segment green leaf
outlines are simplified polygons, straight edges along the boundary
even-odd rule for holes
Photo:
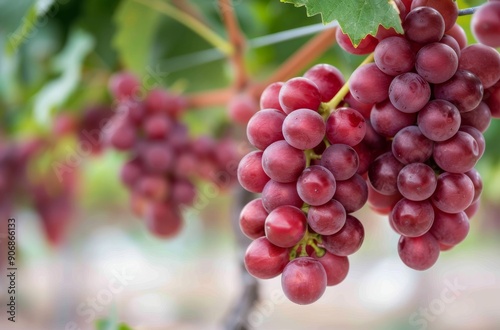
[[[68,42],[62,52],[53,61],[54,71],[62,73],[59,77],[49,82],[35,95],[34,106],[35,119],[40,123],[47,123],[50,117],[49,115],[51,110],[62,105],[75,89],[80,81],[82,64],[85,58],[93,48],[94,42],[92,36],[81,30],[76,30],[71,33]]]
[[[121,5],[115,15],[114,20],[117,26],[117,32],[113,40],[113,44],[125,66],[127,68],[138,74],[144,73],[148,65],[149,57],[151,53],[151,48],[156,30],[159,22],[160,14],[132,0],[126,0]]]
[[[282,2],[294,4],[297,7],[305,6],[308,17],[321,14],[324,25],[336,19],[344,33],[348,34],[354,45],[358,45],[361,40],[368,34],[375,35],[380,24],[386,28],[392,27],[398,32],[403,33],[403,31],[397,8],[392,0],[279,0]]]

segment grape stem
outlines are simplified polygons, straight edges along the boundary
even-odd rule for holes
[[[330,109],[330,112],[333,112],[336,108],[349,92],[349,78],[346,82],[333,98],[328,102],[326,103],[326,107]],[[371,62],[373,62],[374,58],[374,53],[372,53],[357,67],[360,67]]]
[[[467,8],[459,10],[458,15],[459,16],[471,15],[475,13],[481,6],[477,6],[475,7]]]
[[[133,0],[135,1],[164,14],[184,25],[192,30],[223,53],[230,57],[233,54],[234,50],[231,44],[215,33],[209,27],[190,15],[165,2],[157,0]]]
[[[245,38],[240,28],[234,9],[234,5],[232,0],[219,0],[219,6],[223,21],[225,25],[229,40],[234,50],[230,58],[235,71],[234,88],[239,91],[243,89],[247,84],[249,79],[245,66],[244,58],[245,42]]]

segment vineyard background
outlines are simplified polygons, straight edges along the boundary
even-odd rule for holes
[[[223,192],[206,183],[199,184],[200,204],[185,214],[186,225],[180,235],[170,240],[162,240],[152,236],[130,210],[129,198],[117,175],[125,156],[109,149],[97,156],[83,154],[77,140],[69,138],[53,151],[54,155],[72,164],[71,169],[78,172],[77,210],[62,245],[54,247],[47,243],[36,213],[29,207],[18,206],[13,215],[18,221],[18,251],[19,265],[18,322],[13,326],[3,315],[0,322],[1,329],[91,329],[102,319],[124,322],[134,329],[219,329],[235,304],[242,299],[241,253],[234,229],[234,212],[239,202],[237,185]],[[54,1],[46,13],[35,19],[31,0],[15,1],[0,1],[0,38],[6,49],[0,55],[0,135],[3,140],[23,140],[29,136],[50,136],[54,118],[62,112],[77,116],[89,105],[112,103],[107,87],[110,75],[121,70],[130,70],[139,76],[146,89],[159,85],[187,94],[238,86],[234,68],[224,55],[191,30],[158,10],[158,0],[66,0]],[[365,226],[367,235],[360,251],[351,258],[351,270],[344,283],[327,291],[317,303],[300,307],[288,301],[281,291],[279,278],[259,282],[260,300],[246,318],[251,327],[257,329],[425,329],[496,329],[500,327],[499,199],[500,193],[500,123],[494,120],[485,135],[488,149],[477,166],[485,184],[480,212],[471,220],[471,232],[465,242],[442,256],[434,267],[422,273],[405,267],[397,255],[398,236],[392,232],[385,217],[374,214],[367,206],[357,213]],[[246,41],[244,56],[246,67],[253,82],[264,82],[293,54],[322,30],[320,16],[306,17],[305,10],[274,0],[234,0],[233,5]],[[182,116],[192,135],[211,134],[227,124],[231,126],[240,148],[248,148],[244,139],[244,126],[230,122],[222,101],[194,109]],[[331,39],[320,56],[306,56],[294,75],[300,74],[315,63],[329,63],[339,68],[347,78],[365,57],[346,54]],[[192,0],[188,12],[197,15],[219,35],[227,38],[217,1]],[[470,15],[458,19],[468,34],[469,42],[475,42],[469,30]],[[482,2],[460,0],[459,8],[472,7]],[[316,33],[306,33],[301,27],[312,26]],[[172,4],[184,6],[189,2],[172,0]],[[6,300],[2,291],[0,305],[5,306]]]

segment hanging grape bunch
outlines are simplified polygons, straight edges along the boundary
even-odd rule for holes
[[[220,189],[229,187],[236,179],[236,173],[227,168],[228,164],[237,163],[239,159],[235,143],[227,139],[216,140],[207,136],[192,138],[189,134],[187,126],[182,123],[179,117],[187,108],[186,100],[181,96],[160,88],[149,91],[144,98],[140,97],[141,87],[138,78],[127,72],[115,75],[110,81],[110,89],[117,102],[115,114],[103,131],[104,138],[109,145],[120,151],[129,151],[130,158],[122,167],[120,175],[121,181],[131,192],[131,206],[136,215],[143,217],[149,230],[159,237],[168,238],[177,235],[183,226],[182,210],[193,205],[196,200],[195,178],[214,182]]]
[[[243,233],[253,240],[246,251],[245,264],[249,273],[258,278],[267,279],[281,275],[282,290],[290,300],[299,304],[309,304],[320,298],[327,286],[338,284],[346,277],[349,269],[348,256],[360,249],[364,236],[363,224],[350,213],[358,210],[367,202],[377,212],[388,215],[390,226],[401,236],[398,248],[400,258],[407,266],[417,270],[426,270],[436,262],[441,251],[448,250],[465,239],[469,230],[469,219],[477,209],[482,188],[481,176],[474,167],[486,148],[483,133],[488,127],[492,117],[500,117],[500,56],[494,48],[480,44],[467,46],[464,32],[456,23],[458,9],[454,1],[416,0],[412,1],[396,1],[405,34],[380,27],[376,38],[368,35],[356,49],[341,30],[337,29],[337,41],[344,50],[356,54],[372,54],[352,75],[346,85],[340,71],[327,64],[313,66],[301,77],[271,84],[261,94],[260,109],[250,120],[247,127],[247,138],[256,149],[241,159],[237,178],[244,189],[262,195],[246,205],[240,215],[240,226]]]

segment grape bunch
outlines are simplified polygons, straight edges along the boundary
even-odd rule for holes
[[[408,12],[400,11],[405,35],[390,35],[377,42],[374,48],[374,63],[363,65],[354,71],[349,82],[350,91],[355,99],[362,103],[373,104],[369,117],[371,126],[376,133],[385,138],[386,150],[370,163],[368,172],[369,190],[369,203],[375,210],[389,215],[389,222],[395,232],[401,235],[398,248],[399,256],[406,265],[417,270],[429,269],[437,260],[441,251],[448,250],[463,241],[469,232],[469,219],[477,209],[483,184],[479,173],[474,167],[485,151],[485,141],[482,133],[487,129],[493,116],[498,117],[499,102],[500,54],[494,49],[483,44],[466,45],[465,35],[455,22],[458,15],[458,9],[454,1],[413,0]]]
[[[110,90],[117,102],[115,113],[103,130],[102,135],[107,144],[120,151],[128,151],[130,158],[123,166],[120,173],[121,182],[131,191],[131,205],[135,214],[144,218],[148,229],[159,237],[166,238],[175,236],[181,229],[183,224],[182,213],[183,208],[192,206],[196,199],[196,187],[193,179],[199,178],[213,182],[220,188],[229,187],[236,179],[236,165],[233,170],[230,165],[239,161],[236,145],[229,139],[216,140],[207,136],[192,138],[189,134],[187,127],[181,122],[180,117],[187,107],[186,100],[181,96],[159,88],[151,90],[143,96],[139,80],[132,74],[124,72],[117,74],[110,79]]]
[[[261,193],[260,197],[249,202],[241,211],[239,222],[242,232],[253,240],[245,253],[245,265],[249,273],[258,278],[267,279],[280,275],[283,291],[290,300],[298,304],[310,304],[321,297],[327,286],[332,286],[344,281],[349,269],[348,256],[358,251],[364,240],[364,228],[361,222],[350,213],[357,211],[366,203],[368,196],[367,184],[360,174],[360,160],[354,147],[364,142],[367,129],[367,122],[361,113],[345,105],[330,110],[328,103],[344,84],[344,78],[338,69],[328,64],[318,64],[307,71],[303,76],[269,85],[263,92],[260,99],[260,110],[248,121],[247,134],[249,142],[257,149],[247,154],[241,161],[238,168],[238,179],[243,188],[254,193]]]
[[[55,246],[60,245],[64,238],[74,212],[74,203],[76,188],[76,171],[68,171],[63,173],[57,178],[54,169],[45,165],[48,155],[52,150],[51,141],[38,138],[33,138],[16,141],[1,138],[0,143],[0,215],[4,220],[13,216],[13,212],[16,208],[27,204],[32,205],[39,216],[48,242]]]

